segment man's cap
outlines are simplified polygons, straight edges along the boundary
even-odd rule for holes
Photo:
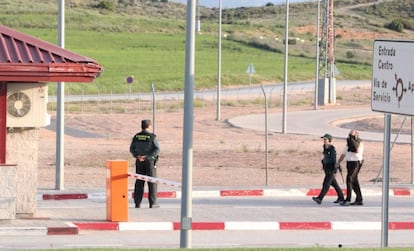
[[[151,120],[145,119],[147,120],[142,120],[141,123],[141,128],[144,129],[148,128],[149,125],[151,125]]]
[[[332,140],[333,139],[332,135],[328,134],[324,134],[321,138],[325,138],[329,140]]]

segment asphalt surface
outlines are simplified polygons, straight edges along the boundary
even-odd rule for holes
[[[112,222],[107,219],[107,213],[106,190],[91,190],[73,189],[62,191],[39,189],[37,211],[35,215],[27,217],[19,216],[14,220],[0,222],[0,235],[77,235],[80,231],[99,230],[115,231],[136,230],[179,230],[179,222],[176,217],[179,213],[179,207],[163,206],[157,209],[142,208],[138,209],[128,208],[128,219],[118,222]],[[243,212],[237,217],[230,213],[228,219],[223,218],[216,220],[210,217],[211,213],[207,207],[198,212],[197,222],[193,221],[193,230],[229,230],[256,229],[260,230],[273,229],[277,230],[294,229],[322,230],[348,229],[377,229],[381,226],[378,218],[369,218],[353,219],[352,223],[345,219],[337,221],[324,218],[325,213],[317,210],[311,221],[299,218],[293,214],[285,213],[286,218],[278,218],[271,222],[250,219],[247,223]],[[335,137],[345,137],[350,130],[336,126],[338,122],[383,115],[366,109],[355,109],[351,110],[323,110],[292,112],[287,113],[287,133],[306,134],[320,136],[328,132]],[[310,198],[319,194],[319,189],[299,187],[291,188],[215,188],[193,188],[192,199],[199,200],[217,198],[237,198],[246,197],[269,198],[273,199],[291,197],[309,200],[309,204],[314,204]],[[264,131],[264,114],[256,114],[236,117],[228,120],[232,125],[238,127]],[[390,188],[390,196],[413,198],[414,192],[413,184]],[[390,224],[391,229],[414,229],[414,221],[402,213],[400,217]],[[181,196],[180,190],[177,188],[170,191],[161,191],[159,197],[165,204],[169,205],[168,198],[177,203]],[[268,114],[269,131],[281,132],[281,124],[282,114]],[[365,197],[374,196],[380,200],[382,193],[381,185],[362,188]],[[362,132],[360,136],[366,140],[383,141],[383,133]],[[410,135],[402,135],[398,138],[398,142],[410,142]]]
[[[370,118],[383,118],[385,114],[378,112],[374,112],[367,108],[361,108],[357,109],[352,109],[348,110],[344,109],[331,110],[333,109],[325,110],[321,109],[315,110],[292,112],[286,112],[286,133],[301,134],[320,136],[326,133],[332,134],[334,138],[346,138],[349,133],[350,129],[340,126],[352,121]],[[243,116],[235,117],[228,120],[230,124],[236,127],[245,128],[264,132],[265,128],[265,114],[253,114]],[[272,113],[267,115],[268,132],[276,132],[281,133],[283,124],[283,113]],[[364,131],[364,129],[356,128],[356,129],[360,130],[360,136],[363,140],[376,141],[384,141],[384,132],[378,132]],[[398,143],[411,143],[411,135],[405,134],[395,135],[397,134],[391,134],[391,140],[396,139]]]
[[[350,218],[346,211],[350,207],[342,207],[333,203],[336,198],[335,192],[330,190],[322,205],[318,205],[311,200],[311,196],[317,196],[320,188],[238,188],[202,189],[194,188],[192,193],[193,203],[193,230],[347,230],[379,230],[381,225],[380,221],[382,186],[378,185],[363,186],[364,206],[353,206],[352,212],[359,212]],[[181,194],[180,190],[159,191],[159,200],[160,208],[151,209],[146,205],[147,199],[143,199],[142,208],[133,208],[132,191],[129,191],[129,207],[127,211],[127,218],[117,221],[112,221],[108,218],[107,211],[106,190],[82,190],[74,189],[66,191],[38,190],[37,212],[35,216],[22,217],[6,222],[1,222],[0,229],[0,236],[17,235],[75,235],[82,231],[100,230],[113,231],[169,230],[174,231],[180,230],[180,208]],[[390,200],[395,205],[390,220],[390,230],[396,230],[403,229],[414,230],[414,222],[412,218],[414,205],[413,196],[414,186],[409,186],[392,187],[389,191]]]

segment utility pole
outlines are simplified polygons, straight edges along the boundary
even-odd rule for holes
[[[323,91],[319,94],[320,96],[318,100],[320,105],[331,104],[336,104],[336,90],[335,67],[335,33],[333,21],[334,16],[333,15],[334,10],[333,5],[333,0],[320,0],[323,1],[321,10],[322,12],[322,22],[319,52],[319,77],[320,75],[319,83],[321,86]]]

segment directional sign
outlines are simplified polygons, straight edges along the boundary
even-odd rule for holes
[[[134,81],[134,76],[128,76],[127,78],[127,82],[128,84],[132,84]]]
[[[371,97],[371,107],[373,111],[378,111],[382,112],[414,116],[414,73],[413,69],[414,65],[414,41],[374,40],[373,55],[372,90]]]
[[[246,71],[246,73],[250,74],[254,74],[255,72],[255,71],[254,67],[252,63],[250,63]]]

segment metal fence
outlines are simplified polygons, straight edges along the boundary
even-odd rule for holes
[[[91,113],[102,113],[106,114],[119,113],[138,113],[151,111],[155,106],[157,111],[175,111],[183,109],[184,99],[184,92],[157,92],[152,95],[152,93],[126,93],[122,94],[104,93],[99,93],[95,95],[71,95],[67,94],[64,96],[65,104],[65,112],[82,114]],[[229,89],[223,90],[220,94],[220,106],[224,107],[228,106],[245,107],[263,107],[265,102],[264,92],[260,88],[249,88]],[[336,104],[355,105],[366,104],[370,104],[370,88],[366,87],[355,86],[337,88],[336,99]],[[288,106],[314,106],[315,96],[315,92],[305,87],[293,86],[288,88],[287,97],[287,102]],[[213,90],[207,90],[194,92],[194,107],[198,108],[209,107],[217,104],[217,92]],[[269,108],[281,107],[284,101],[283,92],[283,88],[267,86],[265,91]],[[56,95],[49,96],[48,109],[52,113],[56,111]]]

